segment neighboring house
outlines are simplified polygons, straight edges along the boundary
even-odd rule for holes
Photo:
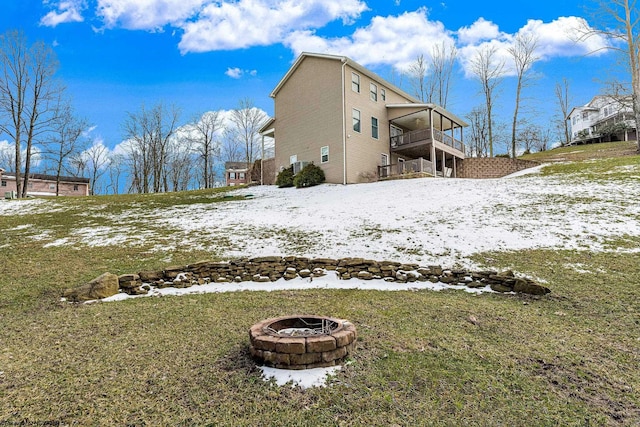
[[[56,196],[56,176],[43,174],[30,174],[28,182],[27,195],[34,196]],[[88,178],[60,176],[59,190],[58,194],[61,196],[89,196],[89,185],[90,181]],[[9,193],[17,191],[16,181],[16,177],[14,173],[8,173],[0,168],[0,192],[5,196]]]
[[[225,162],[225,178],[226,186],[231,186],[242,185],[247,184],[251,182],[250,169],[246,162]]]
[[[421,102],[347,57],[323,54],[302,53],[270,95],[275,102],[275,115],[261,129],[261,135],[275,138],[276,171],[293,165],[295,173],[310,161],[324,169],[327,183],[356,183],[409,171],[424,172],[438,176],[456,176],[459,160],[464,159],[463,128],[468,125],[461,119],[439,106]]]
[[[570,122],[571,134],[571,144],[578,144],[598,142],[635,140],[637,137],[630,97],[618,97],[603,95],[594,97],[589,103],[583,106],[573,108],[567,118]]]

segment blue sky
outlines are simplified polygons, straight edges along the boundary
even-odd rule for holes
[[[273,115],[273,102],[269,95],[301,50],[346,55],[384,77],[392,76],[392,69],[404,69],[421,53],[428,55],[433,45],[445,40],[455,43],[460,53],[448,109],[463,117],[474,107],[483,104],[478,85],[465,74],[465,62],[479,45],[490,42],[506,48],[517,32],[532,32],[539,36],[539,60],[534,67],[537,78],[534,86],[525,90],[528,104],[545,107],[534,116],[544,123],[552,117],[543,110],[555,110],[554,85],[565,76],[570,79],[573,104],[581,105],[603,90],[600,82],[616,69],[614,54],[586,55],[604,44],[603,40],[592,38],[587,43],[577,44],[568,39],[586,13],[580,3],[561,0],[511,3],[452,0],[441,1],[297,0],[3,0],[0,9],[0,33],[13,28],[23,30],[30,41],[42,40],[54,47],[60,62],[59,76],[64,82],[78,112],[95,126],[92,136],[111,149],[122,141],[122,124],[128,112],[137,112],[142,104],[173,103],[182,109],[182,122],[187,123],[197,114],[210,110],[230,110],[243,98],[248,97],[269,115]],[[513,78],[506,76],[498,101],[500,118],[507,122],[513,107]]]

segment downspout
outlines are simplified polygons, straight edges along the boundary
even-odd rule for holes
[[[434,133],[433,110],[434,109],[429,109],[430,131],[430,135],[432,144],[431,157],[433,173],[433,176],[436,177],[437,175],[437,164],[435,144]]]
[[[347,63],[347,60],[344,56],[341,61],[342,63],[341,71],[342,89],[342,128],[343,162],[343,185],[347,185],[347,171],[346,148],[346,112],[345,79],[345,67]]]
[[[260,171],[260,185],[262,186],[264,185],[263,174],[263,170],[264,150],[264,144],[265,136],[263,135],[261,135],[261,152]]]

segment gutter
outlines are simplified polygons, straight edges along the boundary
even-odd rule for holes
[[[346,112],[345,79],[345,67],[347,63],[347,58],[343,57],[341,60],[342,64],[341,70],[342,70],[341,76],[342,82],[342,134],[343,156],[343,185],[347,185],[347,179],[346,140],[346,117],[345,119]]]

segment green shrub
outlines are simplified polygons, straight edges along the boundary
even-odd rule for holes
[[[280,188],[291,187],[294,185],[294,181],[293,166],[291,166],[282,170],[277,176],[275,184]]]
[[[293,183],[297,188],[314,186],[323,183],[325,180],[325,175],[323,170],[319,167],[311,163],[304,167],[293,179]]]

